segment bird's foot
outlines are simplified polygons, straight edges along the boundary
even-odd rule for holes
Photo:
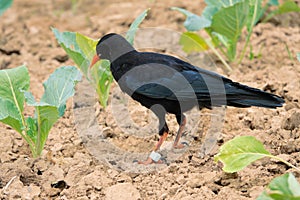
[[[137,161],[138,164],[142,164],[146,165],[153,164],[162,164],[164,163],[162,159],[161,161],[161,155],[158,153],[154,151],[152,151],[150,155],[146,161]]]
[[[183,142],[179,144],[178,143],[173,145],[173,148],[176,149],[182,149],[186,147],[187,145],[188,147],[188,143],[187,142]]]
[[[148,159],[144,161],[138,161],[138,164],[148,165],[153,164],[163,164],[163,161],[161,160],[159,160],[156,162],[149,157],[148,158]]]

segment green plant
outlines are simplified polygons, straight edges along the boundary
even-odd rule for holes
[[[29,84],[30,80],[28,70],[24,65],[16,68],[3,70],[0,71],[0,121],[10,126],[21,134],[22,138],[28,143],[34,158],[40,155],[47,139],[50,129],[59,118],[64,115],[67,99],[74,95],[74,88],[77,81],[80,81],[81,77],[79,70],[71,66],[65,66],[57,69],[43,85],[44,87],[44,93],[39,103],[38,103],[29,91]],[[35,110],[34,116],[25,117],[24,112],[24,103],[25,99],[28,106],[33,106]]]
[[[92,59],[96,52],[96,45],[98,41],[85,36],[79,33],[75,32],[59,32],[56,28],[51,28],[58,42],[66,52],[71,59],[75,62],[78,67],[82,72],[92,83],[95,88],[98,95],[99,101],[101,105],[105,108],[107,105],[111,83],[112,83],[113,79],[110,69],[110,64],[108,60],[102,60],[94,65],[91,71],[89,71],[89,66]],[[146,16],[149,9],[147,9],[139,15],[131,25],[126,35],[126,39],[132,44],[133,44],[135,34],[137,30],[139,25],[143,20]]]
[[[184,25],[188,32],[183,34],[182,37],[193,34],[190,32],[198,31],[204,29],[209,37],[205,38],[197,34],[198,36],[196,41],[194,33],[191,38],[194,44],[200,47],[192,50],[194,51],[207,50],[209,46],[219,58],[228,70],[232,70],[226,61],[216,49],[217,46],[219,50],[230,62],[241,62],[245,55],[246,50],[249,44],[251,35],[253,31],[253,28],[261,18],[267,8],[278,4],[277,0],[270,0],[266,6],[262,7],[262,0],[236,0],[232,1],[222,0],[218,1],[206,0],[207,5],[202,13],[201,17],[184,9],[176,7],[171,8],[182,13],[187,17]],[[274,11],[272,16],[274,15],[298,10],[297,5],[287,1],[287,2],[278,7],[278,12]],[[237,54],[237,45],[244,28],[247,30],[246,41],[239,56]],[[192,48],[190,48],[191,42],[183,42],[188,40],[181,39],[180,43],[184,50]],[[190,50],[187,51],[188,54]]]
[[[97,93],[99,97],[100,104],[106,108],[108,97],[109,89],[111,84],[113,80],[111,73],[109,69],[109,63],[103,60],[95,65],[92,69],[91,73],[89,75],[89,68],[90,62],[95,53],[95,50],[97,42],[96,40],[89,38],[79,33],[73,32],[59,32],[56,28],[51,28],[58,42],[68,55],[75,63],[80,70],[87,78],[91,78],[91,81],[96,89]]]
[[[281,4],[279,4],[278,0],[269,0],[268,4],[264,7],[264,11],[269,7],[274,6],[278,7],[277,8],[271,12],[265,17],[263,18],[262,22],[266,22],[276,15],[284,14],[290,12],[300,12],[300,7],[294,2],[296,1],[290,0],[286,0]]]
[[[240,136],[233,139],[227,142],[221,147],[219,153],[215,157],[215,161],[221,161],[224,165],[223,170],[226,172],[231,173],[239,171],[243,169],[251,163],[257,160],[262,158],[267,157],[280,161],[299,172],[300,172],[299,168],[288,162],[279,157],[275,156],[271,154],[264,148],[263,144],[252,136]],[[274,179],[268,186],[268,190],[263,192],[259,197],[260,200],[265,199],[269,200],[274,199],[300,199],[300,185],[292,174],[286,174],[282,176]]]
[[[224,165],[223,170],[230,173],[239,171],[254,161],[255,161],[264,157],[267,157],[278,160],[295,169],[300,172],[300,169],[288,162],[278,157],[271,154],[264,148],[263,144],[252,136],[240,136],[233,139],[227,142],[221,146],[220,151],[215,157],[215,161],[221,161]]]
[[[275,178],[274,178],[263,192],[257,199],[258,200],[300,200],[300,185],[292,173],[287,173],[283,175]]]
[[[10,7],[11,7],[13,0],[0,0],[0,17],[4,12],[4,11],[8,9]]]

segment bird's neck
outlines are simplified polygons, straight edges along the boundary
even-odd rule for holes
[[[138,57],[138,53],[137,51],[133,49],[133,50],[126,53],[113,60],[109,60],[111,61],[111,65],[110,68],[113,76],[116,81],[117,81],[127,72],[134,67],[136,62],[137,62]]]
[[[110,62],[112,63],[119,59],[119,58],[124,56],[125,55],[132,53],[130,52],[135,52],[135,49],[130,45],[125,44],[121,44],[118,46],[116,45],[112,47],[109,47],[109,52],[108,50],[109,58]]]

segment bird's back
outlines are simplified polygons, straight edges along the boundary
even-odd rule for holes
[[[177,58],[167,55],[148,52],[140,52],[134,51],[122,56],[112,63],[111,69],[115,78],[118,82],[123,91],[130,95],[134,94],[139,97],[135,99],[139,101],[143,104],[148,101],[153,103],[164,102],[178,106],[178,102],[188,109],[197,104],[201,107],[208,107],[226,105],[238,107],[244,107],[255,106],[273,108],[281,106],[285,102],[279,97],[269,93],[234,82],[229,79],[210,71],[196,67]]]

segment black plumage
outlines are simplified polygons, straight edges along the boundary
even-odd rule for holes
[[[281,107],[285,101],[282,98],[276,95],[265,92],[261,90],[240,84],[213,72],[199,68],[172,56],[157,53],[147,52],[137,52],[122,36],[112,33],[101,38],[96,47],[97,54],[91,65],[93,65],[99,58],[104,59],[108,59],[111,63],[110,68],[114,78],[118,83],[122,90],[144,106],[151,109],[159,118],[159,134],[163,136],[154,150],[158,149],[168,133],[168,127],[165,121],[165,114],[170,113],[175,114],[181,129],[183,129],[185,122],[184,112],[196,106],[200,108],[210,108],[224,105],[238,107],[248,107],[253,106],[271,108]],[[183,147],[178,142],[183,130],[179,131],[173,146],[179,148]]]

